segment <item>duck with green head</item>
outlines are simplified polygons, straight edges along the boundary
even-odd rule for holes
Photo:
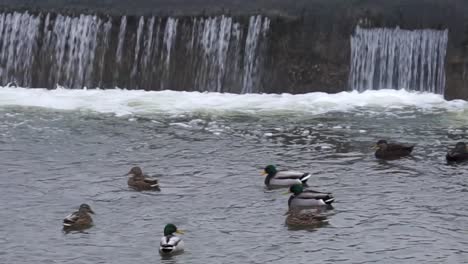
[[[164,235],[161,239],[160,244],[159,253],[164,256],[173,255],[181,253],[184,251],[184,243],[181,238],[173,234],[183,234],[184,232],[180,230],[178,230],[176,226],[173,224],[167,224],[164,229]]]
[[[314,208],[322,206],[329,206],[333,203],[335,199],[331,193],[325,193],[312,190],[305,190],[301,184],[295,184],[290,187],[289,193],[292,193],[288,201],[289,210],[294,209]]]
[[[306,185],[307,181],[311,176],[311,174],[302,172],[294,171],[278,171],[274,165],[269,165],[264,168],[263,175],[267,175],[264,182],[268,188],[276,188],[289,187],[295,184],[301,184]]]

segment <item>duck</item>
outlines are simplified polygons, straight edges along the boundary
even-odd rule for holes
[[[463,142],[460,142],[456,143],[455,147],[447,152],[446,157],[447,162],[460,162],[467,161],[468,159],[468,149],[465,143]]]
[[[385,140],[379,140],[374,147],[376,149],[375,156],[378,159],[383,159],[388,160],[397,159],[402,157],[409,156],[413,150],[414,146],[415,145],[406,145],[395,143],[389,143]]]
[[[289,209],[295,209],[314,208],[324,206],[331,206],[335,199],[331,193],[327,193],[311,190],[304,190],[303,185],[299,184],[293,184],[290,188],[288,193],[292,193],[288,201],[288,205]]]
[[[168,256],[178,254],[183,252],[184,250],[184,241],[179,237],[175,235],[174,234],[174,233],[179,234],[184,234],[184,232],[183,231],[178,229],[174,224],[167,224],[164,228],[164,236],[161,238],[160,243],[159,251],[160,255],[164,256]]]
[[[151,190],[156,191],[160,191],[159,183],[157,179],[151,178],[146,175],[144,175],[141,168],[137,166],[136,166],[131,168],[131,170],[125,175],[130,175],[130,176],[127,182],[129,187],[130,187],[138,191]]]
[[[264,183],[269,188],[276,188],[289,187],[295,184],[307,185],[307,181],[312,175],[309,173],[300,172],[296,171],[278,171],[274,165],[268,165],[263,170],[262,174],[266,176]]]
[[[317,227],[327,222],[327,217],[323,215],[320,215],[318,210],[317,209],[309,210],[311,209],[306,210],[302,209],[290,209],[286,214],[287,216],[285,221],[288,226],[293,227]]]
[[[67,216],[63,219],[63,228],[66,229],[85,229],[90,227],[93,225],[93,221],[90,215],[88,214],[94,214],[94,212],[89,205],[84,203],[80,205],[78,211],[72,213]]]

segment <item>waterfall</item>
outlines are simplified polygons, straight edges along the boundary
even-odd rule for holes
[[[0,34],[1,38],[0,49],[0,75],[0,79],[3,84],[14,82],[18,79],[22,81],[22,83],[28,86],[32,84],[32,68],[35,58],[31,54],[37,47],[35,40],[40,33],[38,29],[41,22],[39,18],[35,17],[31,17],[28,13],[15,13],[11,14],[0,14]],[[9,77],[14,75],[14,78]]]
[[[355,34],[351,38],[351,65],[349,81],[351,89],[361,91],[375,89],[404,89],[444,94],[445,86],[445,60],[448,37],[448,31],[427,29],[421,30],[403,30],[399,28],[392,29],[386,28],[363,29],[357,26]]]
[[[209,17],[134,17],[130,16],[112,17],[93,15],[82,15],[74,16],[52,13],[39,14],[12,12],[0,14],[0,86],[15,81],[19,86],[53,88],[58,85],[70,88],[95,87],[157,90],[168,89],[243,93],[262,92],[263,63],[268,47],[270,20],[266,17],[255,15],[246,20],[224,15]]]
[[[163,64],[164,66],[163,77],[161,81],[161,89],[167,88],[165,86],[165,84],[169,82],[169,77],[171,57],[171,52],[173,48],[175,42],[175,38],[177,33],[177,29],[178,19],[170,18],[169,18],[165,26],[164,35],[163,41],[165,49],[164,50],[164,55]]]
[[[117,63],[120,63],[122,60],[123,47],[125,38],[126,28],[127,24],[127,20],[126,16],[123,16],[120,23],[118,39],[118,43],[116,55],[116,59]]]
[[[257,51],[259,44],[258,40],[260,36],[265,34],[269,27],[269,21],[265,21],[262,26],[262,20],[261,16],[258,16],[250,18],[248,31],[246,43],[246,50],[244,54],[244,69],[243,92],[248,93],[252,92],[254,85],[256,85],[254,77],[258,74],[258,66],[257,68],[259,58],[255,55]]]

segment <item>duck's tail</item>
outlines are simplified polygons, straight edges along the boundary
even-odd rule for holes
[[[446,155],[446,160],[449,161],[456,161],[456,160],[455,156],[453,152],[449,151]]]
[[[174,246],[172,245],[167,244],[165,245],[161,245],[160,248],[160,252],[163,253],[168,254],[174,251]]]
[[[323,199],[323,200],[325,204],[330,205],[335,201],[335,198],[331,196],[329,196]]]
[[[334,196],[330,193],[326,194],[328,193],[321,193],[317,198],[323,202],[325,206],[326,205],[331,205],[335,200]]]
[[[312,176],[310,173],[304,173],[300,178],[300,182],[301,180],[302,184],[306,184],[308,179]]]
[[[75,223],[76,219],[76,215],[74,212],[73,214],[67,215],[63,220],[63,226],[65,227],[69,227],[73,225]]]

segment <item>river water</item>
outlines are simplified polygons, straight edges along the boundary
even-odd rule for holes
[[[468,127],[468,103],[464,101],[445,101],[438,95],[386,90],[357,93],[286,95],[243,95],[162,91],[154,92],[115,90],[56,90],[0,88],[0,168],[2,172],[0,187],[0,263],[274,263],[468,263],[468,200],[467,165],[447,165],[444,156],[448,147],[466,138]],[[276,164],[278,168],[308,171],[314,175],[308,182],[316,189],[333,192],[336,198],[335,209],[328,212],[328,225],[306,230],[289,229],[284,223],[288,197],[282,194],[284,190],[265,190],[260,170],[267,164]],[[387,162],[376,161],[369,146],[382,138],[417,144],[411,158]],[[165,223],[173,223],[185,231],[185,254],[162,260],[156,251]],[[85,201],[97,212],[93,217],[95,226],[85,232],[64,234],[61,230],[61,220]],[[127,189],[125,173],[134,165],[139,165],[148,173],[160,178],[162,192],[137,192]]]

